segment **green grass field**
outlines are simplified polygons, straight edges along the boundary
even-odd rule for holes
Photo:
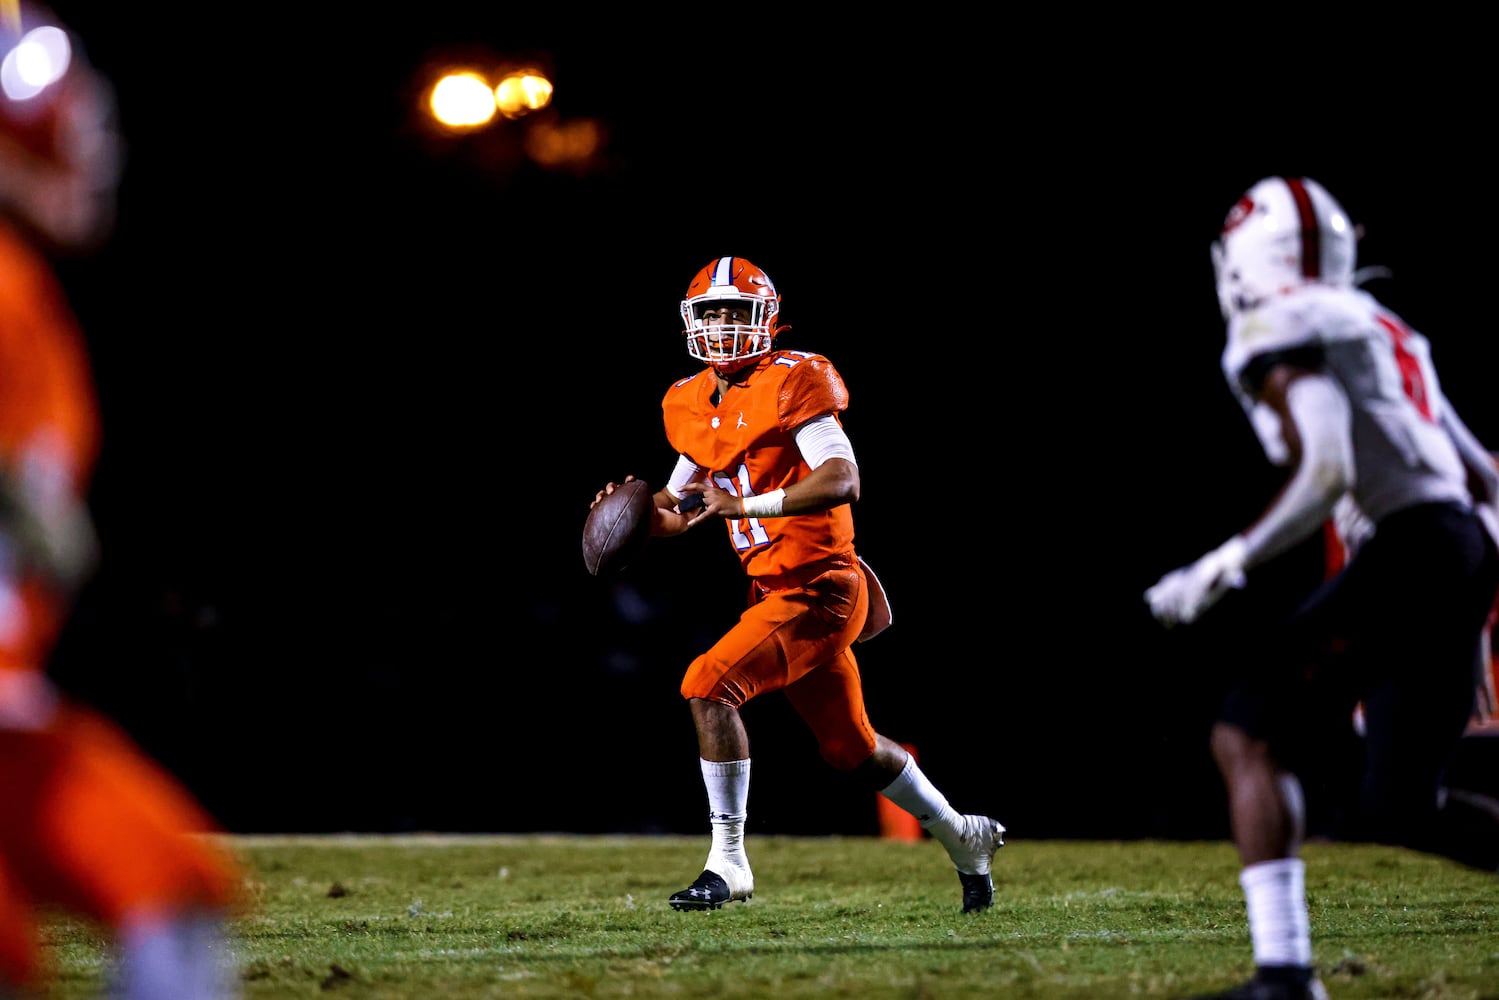
[[[1234,849],[1226,843],[1011,841],[996,858],[997,905],[983,914],[961,915],[959,884],[939,845],[867,838],[751,837],[748,846],[758,885],[755,899],[709,912],[672,912],[664,899],[696,876],[707,850],[704,837],[549,836],[239,837],[232,840],[249,869],[251,908],[235,923],[231,942],[246,998],[355,997],[388,1000],[661,997],[762,998],[1077,998],[1175,997],[1234,984],[1252,970]],[[1499,879],[1438,858],[1373,846],[1316,844],[1304,851],[1316,959],[1333,998],[1499,999]],[[95,928],[55,917],[45,930],[58,972],[54,998],[90,998],[99,989],[108,957]]]

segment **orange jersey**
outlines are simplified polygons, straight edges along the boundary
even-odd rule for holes
[[[99,412],[84,339],[51,264],[6,223],[0,223],[0,465],[11,475],[48,483],[82,496],[94,469],[100,438]],[[37,581],[21,577],[0,561],[0,669],[40,669],[57,636],[66,608]]]
[[[666,435],[673,448],[706,471],[719,488],[744,498],[791,486],[812,472],[794,441],[794,430],[815,417],[840,414],[848,406],[848,393],[835,367],[822,355],[797,351],[777,351],[760,360],[743,380],[730,386],[716,406],[712,403],[718,382],[709,368],[673,384],[664,396],[662,406]],[[728,534],[747,574],[755,578],[772,578],[837,555],[853,555],[854,526],[850,504],[843,504],[824,512],[786,517],[726,519]]]
[[[0,991],[46,978],[37,921],[43,904],[58,905],[122,932],[127,920],[187,912],[196,907],[223,908],[236,901],[241,881],[236,860],[217,844],[185,835],[217,831],[216,823],[178,783],[138,749],[122,729],[90,709],[70,704],[51,685],[44,671],[70,607],[69,597],[7,557],[16,549],[0,519],[0,811]],[[61,497],[82,500],[94,470],[100,442],[100,416],[84,337],[52,267],[8,223],[0,222],[0,465],[8,476],[24,482],[33,503]]]

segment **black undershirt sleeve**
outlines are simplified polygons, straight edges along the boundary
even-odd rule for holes
[[[1258,397],[1265,379],[1272,368],[1279,364],[1285,363],[1309,370],[1322,369],[1325,358],[1323,345],[1315,344],[1268,352],[1253,357],[1245,366],[1241,375],[1241,385],[1251,396]]]

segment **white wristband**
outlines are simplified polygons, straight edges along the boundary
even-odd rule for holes
[[[768,517],[778,517],[782,515],[782,505],[785,494],[784,489],[777,489],[763,495],[751,496],[741,498],[744,516],[761,518]]]

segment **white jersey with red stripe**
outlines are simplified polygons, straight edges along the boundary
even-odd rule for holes
[[[1357,288],[1312,284],[1278,295],[1230,320],[1221,369],[1251,419],[1272,462],[1283,447],[1254,416],[1252,373],[1254,359],[1312,348],[1320,353],[1320,367],[1337,381],[1350,401],[1356,470],[1352,497],[1359,510],[1377,524],[1385,515],[1416,503],[1439,501],[1470,502],[1464,462],[1455,442],[1444,426],[1446,401],[1438,382],[1428,341],[1367,292]]]

